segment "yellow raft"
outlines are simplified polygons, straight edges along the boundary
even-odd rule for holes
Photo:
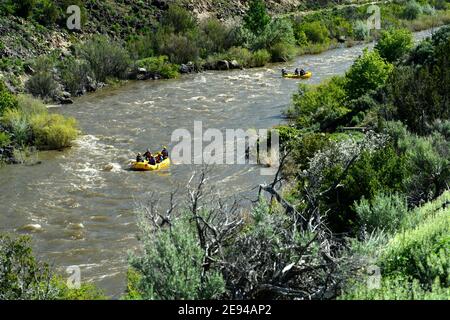
[[[130,165],[130,169],[134,171],[154,171],[159,170],[166,169],[170,167],[171,162],[169,158],[168,158],[159,163],[155,165],[151,165],[145,160],[144,162],[140,162],[132,161]]]
[[[290,73],[283,75],[284,78],[297,79],[307,79],[311,78],[312,74],[313,73],[309,71],[302,75],[298,75],[291,73]]]

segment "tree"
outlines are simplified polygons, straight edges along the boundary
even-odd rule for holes
[[[384,85],[392,70],[393,66],[389,63],[385,62],[377,51],[369,52],[366,48],[362,54],[354,63],[350,69],[346,74],[347,81],[345,86],[347,94],[350,99],[356,99],[362,96],[371,90],[375,90]]]
[[[245,27],[251,31],[255,34],[258,34],[264,31],[264,30],[271,20],[271,18],[268,14],[264,1],[260,0],[252,0],[250,3],[249,9],[244,17],[244,21]]]
[[[414,44],[412,34],[409,30],[405,29],[401,29],[397,30],[392,29],[387,31],[382,32],[381,37],[377,44],[376,44],[375,48],[379,53],[381,57],[392,63],[398,60],[411,50]]]

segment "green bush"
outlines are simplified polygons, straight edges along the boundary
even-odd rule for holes
[[[203,269],[202,264],[204,254],[195,237],[189,221],[178,221],[169,228],[159,229],[157,233],[148,234],[148,230],[143,236],[144,251],[141,256],[133,256],[130,261],[131,265],[138,273],[138,283],[134,285],[142,299],[172,300],[177,299],[209,299],[218,298],[224,291],[224,281],[221,274],[213,271],[202,278]]]
[[[75,118],[64,118],[61,114],[45,113],[40,113],[31,116],[30,121],[30,126],[32,130],[36,146],[42,149],[59,149],[71,146],[71,144],[78,134],[77,126]]]
[[[17,109],[7,109],[1,118],[1,123],[12,135],[14,142],[20,146],[24,146],[29,142],[31,138],[31,134],[29,125],[27,117],[23,112]]]
[[[168,62],[168,57],[164,56],[160,56],[158,57],[152,57],[137,61],[136,66],[141,68],[145,68],[147,71],[160,74],[164,78],[168,79],[175,78],[179,76],[179,66]]]
[[[5,235],[0,235],[0,269],[0,300],[36,300],[55,299],[58,295],[58,290],[51,283],[52,276],[48,265],[38,262],[33,255],[30,246],[30,238],[26,237],[19,237],[15,238]]]
[[[350,99],[356,99],[360,97],[371,90],[375,90],[384,85],[390,74],[393,68],[391,64],[385,62],[381,57],[377,51],[370,52],[366,49],[363,53],[354,63],[345,76],[347,80],[345,86],[347,94]]]
[[[386,195],[381,193],[375,195],[375,197],[370,201],[364,198],[355,204],[354,208],[359,218],[361,225],[365,226],[369,232],[376,230],[384,230],[390,232],[395,232],[398,228],[406,215],[408,210],[406,201],[404,197],[398,194]]]
[[[154,55],[154,39],[151,34],[146,34],[142,35],[133,35],[127,40],[126,47],[130,55],[133,60],[137,60],[146,58],[150,57]]]
[[[250,67],[261,67],[266,65],[271,59],[271,54],[265,49],[261,49],[254,52],[253,53],[251,59]]]
[[[305,34],[308,40],[309,41],[313,43],[327,43],[329,40],[329,32],[327,28],[322,22],[318,21],[313,21],[315,22],[305,23],[301,26],[301,32],[302,30]]]
[[[44,99],[51,99],[55,97],[57,93],[58,87],[58,83],[54,79],[54,77],[51,71],[41,71],[43,72],[38,72],[33,75],[29,79],[25,84],[25,87],[28,92],[37,97]]]
[[[411,280],[407,278],[399,276],[391,276],[389,277],[382,277],[380,285],[380,288],[369,288],[367,283],[359,283],[347,290],[348,291],[337,299],[342,300],[448,300],[450,293],[450,289],[441,285],[439,282],[435,282],[430,290],[425,290],[418,280]]]
[[[272,62],[285,62],[289,61],[293,59],[297,52],[297,51],[294,45],[286,43],[281,43],[281,42],[272,46],[268,49],[271,56]]]
[[[422,14],[422,9],[421,5],[414,0],[409,0],[403,10],[403,16],[405,19],[412,20],[417,19],[420,14]]]
[[[244,17],[244,23],[245,27],[255,34],[259,34],[265,30],[266,26],[270,23],[271,19],[267,12],[267,10],[264,1],[260,0],[252,0],[249,5],[249,9]]]
[[[380,259],[380,265],[384,274],[399,274],[419,280],[419,282],[429,290],[437,278],[443,286],[449,287],[450,281],[450,220],[449,209],[445,209],[434,215],[430,216],[417,227],[400,232],[390,240],[383,252]]]
[[[252,63],[253,56],[251,51],[249,49],[240,47],[233,47],[228,50],[224,56],[224,59],[229,60],[236,60],[241,66],[246,67],[250,67]]]
[[[189,11],[180,6],[174,4],[170,5],[168,10],[164,12],[161,20],[162,26],[170,30],[172,30],[176,33],[185,33],[197,29],[197,22],[193,14]]]
[[[9,134],[5,132],[0,131],[0,148],[2,148],[10,145],[11,143],[11,138]]]
[[[60,10],[55,1],[49,0],[38,0],[35,5],[33,9],[33,18],[38,22],[43,25],[49,25],[53,24],[57,22],[61,14]]]
[[[268,24],[261,34],[258,35],[253,45],[253,49],[262,49],[264,48],[269,49],[274,46],[281,44],[287,46],[294,45],[296,41],[293,28],[291,22],[286,19],[274,19]]]
[[[60,77],[64,86],[65,90],[66,90],[73,95],[78,95],[82,93],[85,89],[89,82],[89,78],[92,74],[89,63],[84,60],[78,60],[72,57],[66,58],[64,60],[60,65]]]
[[[375,48],[379,53],[381,57],[392,63],[398,60],[408,53],[412,48],[414,43],[412,34],[408,29],[404,29],[394,30],[393,29],[386,31],[382,32],[381,37],[376,44]]]
[[[193,40],[193,39],[183,35],[171,34],[163,44],[160,50],[161,54],[168,56],[170,61],[173,63],[180,64],[185,63],[191,61],[197,61],[199,57],[199,49],[197,45]]]
[[[10,109],[16,108],[18,104],[16,97],[7,90],[5,85],[0,80],[0,116],[2,115],[5,110]]]
[[[353,34],[356,40],[360,41],[364,41],[368,39],[370,35],[370,31],[366,23],[360,20],[358,20],[354,23],[353,28]]]
[[[89,62],[89,65],[97,81],[105,82],[108,77],[113,77],[120,78],[124,77],[129,65],[129,57],[127,51],[118,43],[104,36],[96,36],[77,47],[78,54],[81,58]]]
[[[293,105],[288,111],[287,115],[291,118],[301,127],[309,127],[319,123],[322,127],[326,127],[335,120],[341,117],[350,111],[345,105],[346,93],[344,89],[345,81],[344,77],[334,77],[329,80],[321,84],[315,86],[301,85],[298,93],[293,96]]]
[[[231,47],[234,42],[232,38],[231,29],[215,18],[209,18],[201,23],[200,27],[199,44],[202,49],[202,56],[205,57],[210,54],[223,52]]]

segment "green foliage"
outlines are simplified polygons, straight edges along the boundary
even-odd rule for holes
[[[353,28],[353,34],[356,40],[363,41],[367,40],[368,39],[370,35],[370,31],[366,23],[360,20],[358,20],[354,23]]]
[[[52,276],[48,265],[41,263],[34,258],[30,246],[30,239],[26,237],[19,237],[15,238],[5,235],[0,235],[0,269],[0,300],[34,300],[55,299],[58,294],[58,290],[51,283]]]
[[[387,31],[382,32],[381,37],[375,47],[375,48],[379,53],[381,57],[392,63],[398,60],[411,50],[413,46],[413,37],[411,32],[407,29],[403,29],[395,30],[392,29]]]
[[[84,89],[89,82],[89,78],[92,74],[89,63],[84,60],[78,60],[72,57],[69,57],[64,59],[61,63],[59,68],[60,72],[60,77],[64,86],[65,90],[66,90],[73,95],[77,95],[82,94]]]
[[[395,276],[391,277],[382,277],[381,281],[380,288],[369,288],[366,283],[359,283],[354,286],[344,294],[337,299],[342,300],[448,300],[450,293],[450,289],[447,287],[443,287],[438,281],[433,284],[431,290],[424,289],[420,284],[418,280],[410,280],[401,276]]]
[[[405,19],[412,20],[417,19],[420,14],[422,14],[422,9],[421,5],[414,0],[408,0],[408,1],[404,9],[403,10],[403,16]]]
[[[72,300],[70,301],[79,300],[90,300],[88,301],[97,300],[106,300],[107,298],[103,292],[103,291],[98,288],[94,285],[89,283],[82,283],[79,288],[69,288],[63,278],[56,276],[58,277],[53,277],[52,281],[52,285],[56,287],[59,292],[58,293],[57,300]]]
[[[252,54],[251,60],[248,66],[251,67],[261,67],[266,65],[271,59],[271,54],[265,49],[261,49],[256,51]]]
[[[60,16],[61,12],[54,0],[38,0],[33,8],[33,18],[38,22],[43,25],[50,25],[56,23]]]
[[[401,222],[408,212],[406,201],[401,195],[397,194],[387,195],[379,193],[370,201],[364,198],[362,198],[359,202],[355,203],[354,209],[358,215],[361,225],[365,226],[369,232],[376,230],[385,230],[391,232],[395,232],[399,227]]]
[[[30,93],[37,97],[39,97],[43,99],[54,98],[57,92],[58,86],[57,82],[55,81],[53,76],[51,72],[38,72],[29,78],[25,85],[26,90]]]
[[[154,55],[154,40],[151,34],[145,34],[143,35],[134,35],[130,37],[127,41],[126,46],[127,50],[130,54],[130,55],[133,60],[137,60],[146,58],[150,57]]]
[[[77,49],[79,57],[89,62],[89,65],[97,81],[105,82],[108,77],[113,77],[122,78],[129,66],[129,57],[127,51],[118,43],[105,36],[95,36],[78,47]]]
[[[137,67],[144,68],[150,72],[156,73],[167,79],[176,78],[180,75],[178,71],[179,67],[177,65],[173,64],[168,61],[168,57],[164,56],[160,56],[158,57],[152,57],[137,61],[136,64]]]
[[[291,44],[287,43],[281,43],[281,42],[274,45],[269,48],[269,52],[272,58],[272,62],[285,62],[289,61],[293,59],[297,52],[295,47]]]
[[[289,110],[287,114],[290,118],[294,119],[298,126],[303,127],[310,127],[316,124],[320,124],[321,127],[326,127],[350,111],[344,104],[346,97],[346,91],[344,90],[345,82],[345,78],[336,76],[321,84],[314,86],[301,85],[298,93],[293,96],[293,105]]]
[[[2,124],[12,135],[14,139],[14,142],[20,146],[24,146],[30,141],[31,137],[28,120],[25,114],[23,114],[20,110],[16,109],[7,109],[4,113],[1,119]]]
[[[399,156],[391,145],[373,152],[364,151],[353,165],[350,166],[345,176],[339,183],[343,186],[328,195],[325,201],[326,207],[331,209],[328,219],[333,230],[340,231],[347,231],[352,229],[356,222],[357,218],[353,205],[355,201],[364,198],[370,201],[380,192],[389,193],[402,192],[403,188],[402,184],[409,173],[406,166],[406,160],[404,156]],[[324,190],[334,183],[344,172],[344,168],[339,165],[326,171],[323,187]]]
[[[18,104],[16,97],[8,91],[5,85],[0,80],[0,116],[3,114],[5,110],[10,109],[16,108]]]
[[[199,44],[202,49],[202,57],[210,54],[223,52],[228,49],[233,45],[232,32],[231,28],[226,26],[216,18],[209,18],[201,23],[200,26]]]
[[[255,34],[259,34],[265,30],[266,26],[270,23],[271,19],[267,12],[267,10],[264,1],[260,0],[252,0],[250,3],[249,8],[244,18],[244,23],[245,27]]]
[[[2,148],[10,145],[11,143],[11,138],[9,134],[5,132],[0,131],[0,148]]]
[[[160,229],[154,234],[144,233],[144,251],[143,255],[139,257],[135,256],[131,257],[131,265],[139,274],[138,292],[142,299],[159,299],[163,300],[182,299],[211,299],[219,297],[224,291],[224,281],[220,273],[213,271],[208,272],[205,277],[202,277],[203,270],[202,263],[204,254],[195,237],[191,226],[189,222],[185,220],[179,220],[169,228]]]
[[[59,149],[71,146],[72,141],[77,137],[78,131],[76,125],[76,120],[73,118],[64,118],[61,114],[45,113],[31,115],[30,122],[30,126],[34,136],[36,146],[42,149]]]
[[[185,63],[191,61],[197,61],[199,57],[199,49],[193,39],[187,36],[178,34],[171,34],[163,44],[160,50],[160,53],[169,57],[170,61],[173,63],[180,64]]]
[[[162,22],[162,26],[170,30],[172,30],[176,33],[186,33],[193,30],[197,28],[197,22],[195,18],[191,12],[178,5],[170,5],[168,10],[163,13],[161,24]]]
[[[400,232],[392,238],[383,252],[379,262],[385,275],[399,273],[405,276],[414,278],[419,280],[422,285],[429,289],[437,278],[443,286],[449,287],[450,281],[450,240],[449,236],[450,230],[450,212],[448,208],[430,216],[417,227]]]
[[[329,32],[326,26],[320,21],[313,21],[315,22],[305,23],[301,25],[300,30],[304,32],[308,40],[309,41],[313,43],[325,43],[329,42]]]
[[[370,52],[366,49],[363,53],[354,63],[350,69],[346,74],[347,81],[345,85],[347,94],[350,99],[357,99],[369,91],[374,90],[384,85],[392,70],[392,65],[384,61],[377,51]]]

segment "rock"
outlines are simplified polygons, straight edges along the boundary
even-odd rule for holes
[[[343,35],[338,37],[338,42],[341,43],[345,43],[346,39],[346,36]]]
[[[67,227],[67,229],[74,230],[80,230],[85,228],[83,224],[81,223],[69,223]]]
[[[189,68],[186,64],[181,64],[179,70],[180,73],[182,74],[186,74],[191,72]]]
[[[242,69],[242,67],[237,60],[231,60],[229,64],[231,69]]]
[[[137,70],[138,74],[146,74],[147,73],[147,69],[145,68],[138,68]]]
[[[63,98],[68,99],[72,97],[72,96],[69,92],[65,91],[64,90],[61,94],[61,98],[62,96]]]
[[[18,229],[21,231],[30,232],[38,232],[42,231],[42,226],[39,224],[29,224],[25,225]]]
[[[87,92],[93,92],[97,90],[98,86],[98,85],[95,80],[88,76],[87,79],[87,83],[85,87],[85,88]]]
[[[219,70],[229,70],[230,68],[229,62],[226,60],[220,60],[218,61],[217,61],[216,65],[216,69]]]

